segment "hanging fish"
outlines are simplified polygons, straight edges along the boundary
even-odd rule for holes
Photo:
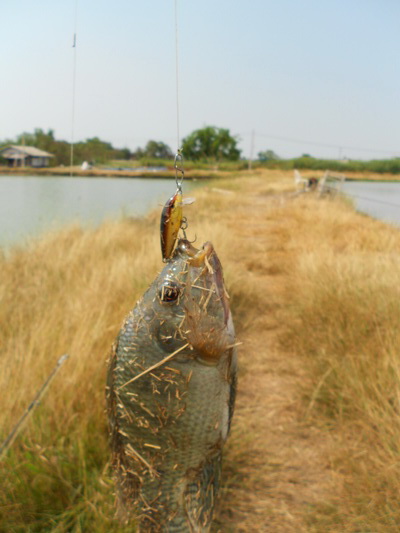
[[[234,329],[223,279],[222,267],[211,243],[207,243],[198,251],[186,240],[181,238],[171,259],[127,317],[112,350],[107,377],[107,405],[119,505],[122,515],[136,519],[140,531],[185,533],[209,531],[215,502],[220,483],[222,449],[230,428],[234,405],[236,386],[236,354]]]

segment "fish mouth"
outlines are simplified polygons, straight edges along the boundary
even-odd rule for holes
[[[188,256],[187,262],[189,267],[202,268],[212,277],[217,293],[222,305],[224,313],[224,323],[227,324],[230,315],[229,302],[228,303],[229,297],[225,289],[222,266],[220,261],[211,242],[207,241],[200,249],[195,248],[187,239],[180,239],[178,243],[177,249]]]
[[[198,249],[193,246],[191,242],[185,239],[180,239],[178,243],[178,249],[182,252],[189,256],[188,261],[189,265],[195,267],[207,266],[210,272],[209,265],[209,259],[214,252],[214,248],[211,242],[207,242],[203,245],[201,249]]]

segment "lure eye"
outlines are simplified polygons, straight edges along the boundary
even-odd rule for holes
[[[176,283],[171,281],[168,281],[162,285],[159,290],[159,298],[161,302],[168,303],[172,303],[178,300],[181,291],[181,287]]]

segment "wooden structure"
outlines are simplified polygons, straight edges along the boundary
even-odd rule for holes
[[[319,181],[317,190],[320,197],[325,194],[331,194],[335,195],[341,192],[342,186],[346,178],[344,174],[339,173],[326,170],[323,176]]]
[[[50,158],[55,156],[47,152],[31,146],[17,145],[11,145],[0,149],[0,156],[6,160],[9,167],[28,167],[39,168],[48,167]]]

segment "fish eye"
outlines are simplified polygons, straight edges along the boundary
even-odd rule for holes
[[[158,295],[161,302],[168,303],[172,303],[178,300],[181,291],[181,287],[176,283],[171,281],[167,281],[160,287]]]

